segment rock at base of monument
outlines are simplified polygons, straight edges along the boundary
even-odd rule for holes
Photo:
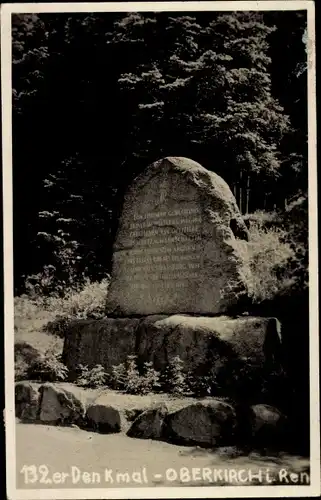
[[[136,354],[141,362],[151,361],[155,369],[162,371],[167,365],[170,359],[179,356],[190,370],[204,366],[211,360],[215,360],[219,355],[223,358],[234,357],[250,362],[259,364],[266,363],[273,363],[280,357],[281,347],[280,324],[275,318],[252,317],[245,317],[233,318],[225,316],[212,317],[180,315],[171,316],[153,316],[138,318],[125,318],[121,319],[107,318],[100,320],[78,320],[70,324],[66,334],[64,346],[63,359],[69,370],[71,380],[76,377],[77,367],[81,364],[86,365],[91,368],[100,363],[110,374],[113,366],[125,362],[128,355]]]
[[[69,368],[69,377],[71,381],[77,378],[77,370],[80,364],[87,365],[90,367],[100,364],[110,372],[112,367],[119,364],[124,361],[129,354],[133,354],[135,350],[136,340],[136,329],[140,319],[130,318],[118,319],[107,318],[99,320],[75,320],[70,323],[65,332],[65,338],[62,358],[64,363]]]
[[[228,185],[221,177],[192,160],[180,157],[167,157],[152,164],[132,183],[125,198],[114,248],[112,277],[107,298],[106,313],[115,316],[174,314],[178,311],[189,314],[217,314],[227,312],[232,304],[237,303],[240,295],[246,294],[246,286],[243,269],[243,253],[239,247],[239,240],[248,240],[248,232],[234,197]]]
[[[30,422],[38,420],[39,407],[40,399],[39,386],[26,381],[22,381],[15,384],[15,414],[21,421],[26,422]]]
[[[144,407],[146,408],[135,408],[125,409],[124,411],[124,415],[127,421],[132,423],[135,420],[144,412],[150,409],[149,407]]]
[[[72,392],[50,383],[46,383],[40,386],[39,391],[41,395],[40,409],[40,413],[39,417],[41,422],[44,423],[54,425],[69,425],[73,424],[81,426],[83,425],[85,416],[85,404]]]
[[[103,434],[118,433],[121,429],[121,420],[120,416],[119,411],[110,405],[106,404],[101,398],[99,398],[88,406],[86,414],[87,422],[87,429]]]
[[[231,404],[218,400],[211,400],[195,403],[168,415],[165,420],[164,431],[164,439],[168,440],[176,444],[193,445],[197,445],[203,447],[208,447],[227,446],[233,444],[233,440],[237,427],[237,418],[235,410]]]
[[[197,367],[206,367],[217,358],[237,358],[248,362],[260,364],[270,360],[272,362],[277,356],[281,346],[281,341],[277,327],[277,322],[274,318],[242,317],[236,319],[225,316],[212,317],[180,315],[174,315],[156,319],[154,322],[151,317],[140,323],[137,332],[136,354],[143,360],[152,361],[156,369],[163,370],[172,358],[179,356],[192,373]]]
[[[148,410],[144,411],[135,419],[127,433],[127,436],[134,438],[159,440],[162,437],[164,420],[168,413],[168,409],[165,404],[160,404]]]
[[[284,440],[287,420],[285,416],[277,408],[264,404],[257,404],[251,406],[249,410],[249,422],[251,434],[251,446],[260,449],[265,448],[274,448],[278,449],[282,445]]]

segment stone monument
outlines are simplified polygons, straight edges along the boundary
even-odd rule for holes
[[[179,356],[194,373],[206,373],[214,359],[230,357],[249,360],[260,365],[266,362],[273,363],[280,351],[281,339],[279,322],[273,318],[229,315],[229,309],[245,289],[242,256],[238,250],[240,239],[248,240],[248,233],[232,192],[222,178],[193,161],[185,158],[169,157],[154,163],[132,183],[125,198],[114,247],[112,277],[108,292],[106,317],[98,320],[76,320],[70,323],[66,331],[63,358],[71,376],[75,375],[80,364],[90,367],[100,364],[110,373],[113,366],[126,361],[128,355],[137,355],[140,362],[150,361],[159,372],[166,368],[169,359]]]
[[[114,316],[125,316],[180,313],[206,315],[223,313],[235,302],[237,294],[244,286],[242,279],[242,260],[237,248],[237,239],[247,239],[247,229],[242,218],[231,190],[223,179],[190,159],[178,157],[169,157],[155,162],[133,182],[125,198],[113,255],[112,279],[108,293],[107,314]]]

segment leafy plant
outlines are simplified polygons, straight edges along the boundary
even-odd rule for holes
[[[138,394],[141,392],[142,384],[141,375],[140,377],[139,371],[137,367],[137,356],[133,355],[129,355],[127,358],[126,367],[126,377],[125,392],[132,394]]]
[[[168,365],[164,371],[162,375],[162,386],[165,391],[177,396],[181,396],[185,395],[190,394],[189,383],[189,378],[185,368],[184,363],[178,355],[169,360]]]
[[[50,351],[46,351],[43,356],[40,357],[31,364],[28,370],[28,378],[37,380],[53,382],[58,381],[63,381],[67,379],[68,375],[68,369],[61,361],[61,355],[55,354]]]
[[[160,373],[154,369],[152,362],[145,362],[143,365],[142,373],[140,373],[137,363],[137,356],[133,355],[129,355],[126,360],[126,362],[113,367],[112,372],[113,388],[132,394],[146,394],[159,389],[160,387]]]
[[[100,364],[95,365],[93,368],[89,369],[87,365],[80,364],[78,368],[79,374],[75,383],[79,386],[91,388],[95,388],[100,387],[106,385],[107,378],[107,374],[103,366]]]
[[[237,247],[243,258],[243,265],[242,270],[244,282],[247,288],[246,292],[252,303],[257,304],[267,300],[273,299],[276,295],[284,290],[291,288],[293,284],[293,280],[289,272],[289,262],[293,259],[295,254],[290,244],[287,240],[287,231],[278,227],[273,227],[268,228],[256,222],[251,222],[249,230],[249,242],[238,240],[236,242]]]
[[[54,296],[48,298],[46,302],[46,308],[50,311],[54,312],[59,311],[56,320],[58,322],[68,321],[70,319],[88,319],[86,318],[98,319],[104,317],[105,313],[105,304],[109,282],[109,276],[99,282],[92,282],[88,279],[85,279],[82,286],[75,290],[67,290],[62,298]]]
[[[143,366],[143,374],[141,377],[141,393],[144,394],[150,393],[150,392],[159,390],[161,388],[160,377],[160,373],[156,370],[154,369],[153,364],[152,362],[145,362]]]
[[[188,379],[188,384],[191,392],[194,396],[199,397],[205,397],[211,395],[213,382],[213,377],[210,375],[206,374],[200,375],[190,374],[189,378]]]
[[[15,381],[17,381],[24,380],[28,378],[28,365],[25,360],[20,357],[16,360],[15,361],[14,365],[15,373]]]
[[[119,390],[124,390],[126,386],[127,376],[127,372],[126,368],[125,363],[121,363],[112,367],[112,382],[114,389]]]

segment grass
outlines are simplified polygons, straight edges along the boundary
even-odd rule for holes
[[[69,291],[64,298],[50,297],[35,297],[31,298],[27,295],[15,297],[14,306],[15,343],[27,342],[38,350],[43,353],[51,347],[61,349],[63,341],[59,338],[47,332],[47,326],[61,318],[74,319],[96,318],[103,317],[108,284],[105,280],[101,282],[87,283],[82,290],[75,292]]]
[[[26,343],[30,345],[40,353],[45,353],[49,348],[56,352],[63,349],[62,348],[63,341],[45,332],[44,329],[47,324],[54,319],[56,315],[54,311],[50,311],[44,308],[41,302],[37,303],[33,301],[32,302],[28,296],[25,295],[15,298],[14,305],[14,318],[15,344],[21,344]]]
[[[27,296],[15,297],[14,306],[14,326],[15,374],[17,381],[26,378],[26,374],[28,367],[40,357],[45,355],[49,352],[54,355],[62,353],[63,345],[63,339],[57,337],[45,332],[44,329],[48,323],[55,318],[55,314],[45,309],[41,303],[37,303],[33,301]]]
[[[28,366],[40,356],[61,354],[63,349],[63,335],[61,331],[61,319],[64,324],[72,319],[103,317],[108,284],[108,280],[100,282],[87,282],[82,290],[73,292],[69,291],[63,299],[54,296],[42,297],[34,294],[15,297],[14,302],[15,366],[17,379],[23,379]]]

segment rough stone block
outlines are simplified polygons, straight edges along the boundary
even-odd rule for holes
[[[226,446],[233,443],[233,437],[237,427],[237,418],[235,410],[231,404],[218,400],[213,399],[209,401],[204,401],[189,405],[178,411],[170,414],[166,417],[164,434],[168,440],[179,444],[192,445],[198,445],[204,447]]]
[[[246,289],[242,267],[242,256],[238,250],[237,239],[248,239],[248,232],[230,188],[222,178],[190,159],[177,157],[169,157],[154,163],[132,183],[125,198],[117,236],[114,247],[112,277],[107,300],[107,314],[115,316],[147,315],[184,313],[205,315],[223,313],[238,301],[238,294]]]
[[[280,323],[274,318],[250,317],[231,318],[226,316],[211,317],[180,315],[171,316],[151,316],[144,318],[125,318],[121,319],[107,318],[100,320],[75,321],[67,328],[63,356],[64,361],[70,371],[71,376],[76,373],[76,368],[80,363],[92,367],[100,363],[108,372],[112,372],[112,366],[125,361],[128,355],[136,354],[141,361],[152,361],[156,369],[161,370],[166,367],[169,359],[178,356],[192,369],[220,356],[228,357],[234,356],[253,363],[273,363],[280,355],[281,346]]]

